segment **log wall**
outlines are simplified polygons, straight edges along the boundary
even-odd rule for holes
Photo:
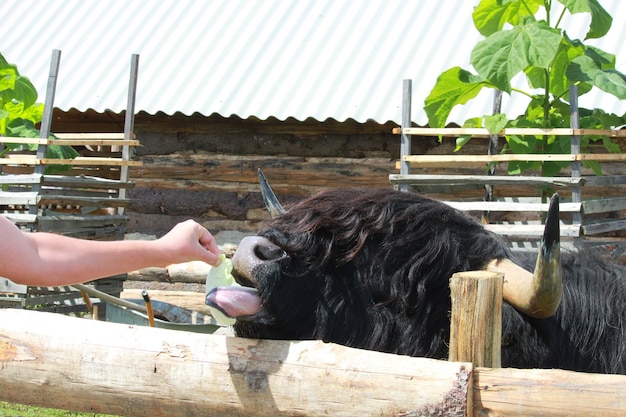
[[[257,168],[262,168],[281,201],[287,203],[327,188],[355,186],[376,187],[390,187],[389,174],[398,172],[396,166],[400,153],[400,137],[392,132],[398,123],[358,123],[352,120],[319,122],[315,121],[241,119],[235,116],[227,118],[218,115],[204,116],[197,114],[191,116],[138,113],[135,119],[135,132],[142,145],[134,155],[143,161],[142,167],[130,167],[130,178],[137,185],[128,193],[133,202],[127,213],[130,217],[129,230],[159,236],[179,221],[190,218],[200,221],[213,232],[228,231],[254,232],[266,214],[258,188]],[[56,111],[52,130],[67,132],[119,131],[124,119],[123,114],[72,111],[66,113]],[[454,154],[455,138],[420,137],[413,140],[412,153],[431,155]],[[450,191],[461,197],[483,198],[483,186],[464,185]],[[466,154],[486,154],[486,140],[471,140],[461,151]],[[458,164],[454,173],[468,175],[485,174],[482,166]],[[507,185],[505,195],[536,196],[538,190]],[[412,169],[412,173],[449,174],[447,167],[424,167],[422,171]],[[611,164],[607,169],[606,174],[620,174],[624,172],[624,164]],[[607,187],[596,190],[598,195],[609,196],[622,191]],[[425,188],[415,190],[439,198],[450,198]],[[506,175],[505,164],[499,164],[496,175]],[[516,219],[523,220],[524,214],[532,217],[533,213],[515,213]]]

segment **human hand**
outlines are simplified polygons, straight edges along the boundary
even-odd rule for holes
[[[219,265],[220,261],[219,259],[220,251],[213,235],[205,228],[193,220],[188,220],[178,224],[174,227],[165,235],[156,241],[161,245],[168,257],[172,256],[171,263],[181,263],[196,260],[200,260],[214,266]]]

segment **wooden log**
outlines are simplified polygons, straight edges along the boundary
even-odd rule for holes
[[[622,417],[626,415],[626,375],[605,375],[556,370],[544,370],[496,369],[474,368],[474,416],[536,416],[589,417],[593,416]]]
[[[450,283],[452,305],[451,314],[449,360],[471,362],[476,366],[501,367],[502,304],[503,282],[504,274],[486,271],[467,271],[453,274]]]
[[[188,154],[178,153],[166,155],[150,155],[143,157],[143,166],[132,170],[131,175],[132,179],[202,179],[206,181],[248,182],[258,184],[258,168],[262,168],[272,185],[286,181],[300,184],[333,186],[338,183],[352,182],[353,185],[368,185],[372,183],[388,185],[387,175],[393,164],[388,158],[329,158],[249,155],[244,158],[238,155],[210,154],[206,153]]]
[[[0,318],[0,400],[32,405],[136,417],[211,415],[230,416],[325,416],[436,415],[465,416],[471,408],[471,364],[440,361],[364,351],[318,341],[263,341],[110,323],[23,310],[1,310]]]

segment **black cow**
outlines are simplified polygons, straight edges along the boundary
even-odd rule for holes
[[[506,272],[503,316],[502,363],[504,367],[533,368],[556,368],[605,373],[626,373],[626,277],[623,267],[606,261],[586,251],[562,254],[562,300],[558,264],[558,227],[552,243],[546,243],[539,270],[557,273],[557,279],[546,284],[552,299],[545,307],[512,300],[521,289],[512,285],[507,299],[507,286],[512,276],[528,274],[522,279],[533,280],[531,272],[537,256],[511,252],[505,241],[469,216],[441,202],[415,194],[383,189],[340,189],[321,193],[297,203],[284,212],[280,210],[259,236],[243,239],[233,259],[234,277],[247,289],[217,288],[207,296],[207,303],[238,319],[235,325],[236,333],[242,337],[281,339],[318,339],[371,350],[443,359],[447,358],[450,320],[449,278],[456,272],[489,268]]]

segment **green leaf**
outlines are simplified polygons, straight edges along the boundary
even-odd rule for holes
[[[453,107],[459,104],[464,104],[471,99],[477,96],[480,91],[483,87],[490,87],[492,86],[483,79],[457,66],[446,71],[439,76],[435,85],[425,100],[425,105],[424,109],[428,117],[430,127],[434,128],[439,127],[445,127],[447,119]]]
[[[543,4],[543,0],[515,0],[511,1],[493,0],[482,0],[472,14],[474,25],[481,34],[486,37],[502,29],[505,23],[509,23],[514,26],[518,25],[520,18],[527,16],[533,16]]]
[[[585,47],[584,55],[585,55],[593,59],[596,64],[603,70],[608,70],[615,69],[616,59],[615,55],[604,51],[599,48],[590,45]]]
[[[18,76],[15,83],[14,92],[14,99],[18,100],[24,103],[24,108],[28,108],[36,102],[37,98],[37,92],[35,88],[28,78],[20,76]]]
[[[471,118],[466,120],[463,125],[464,128],[482,128],[482,118],[478,117],[474,117],[476,118]],[[465,135],[460,135],[456,140],[456,146],[454,152],[457,152],[472,139],[472,135],[463,134]]]
[[[499,113],[492,115],[488,115],[484,117],[485,127],[492,134],[497,134],[501,132],[507,125],[508,121],[506,114]]]
[[[590,28],[586,35],[585,39],[596,38],[600,38],[607,34],[612,24],[612,18],[608,12],[601,6],[597,0],[559,0],[572,14],[581,13],[591,13],[591,19]]]
[[[9,67],[0,68],[0,92],[8,90],[13,90],[15,85],[15,81],[17,77],[17,72],[15,68]]]
[[[510,80],[516,75],[530,66],[542,68],[549,68],[558,50],[562,37],[559,31],[551,28],[544,22],[527,21],[511,30],[497,32],[477,44],[472,51],[470,61],[480,76],[489,81],[502,91],[511,92]]]
[[[569,66],[566,72],[568,78],[573,82],[580,82],[589,83],[596,87],[621,99],[626,99],[626,76],[618,71],[614,70],[603,70],[592,57],[587,55],[576,57]]]

